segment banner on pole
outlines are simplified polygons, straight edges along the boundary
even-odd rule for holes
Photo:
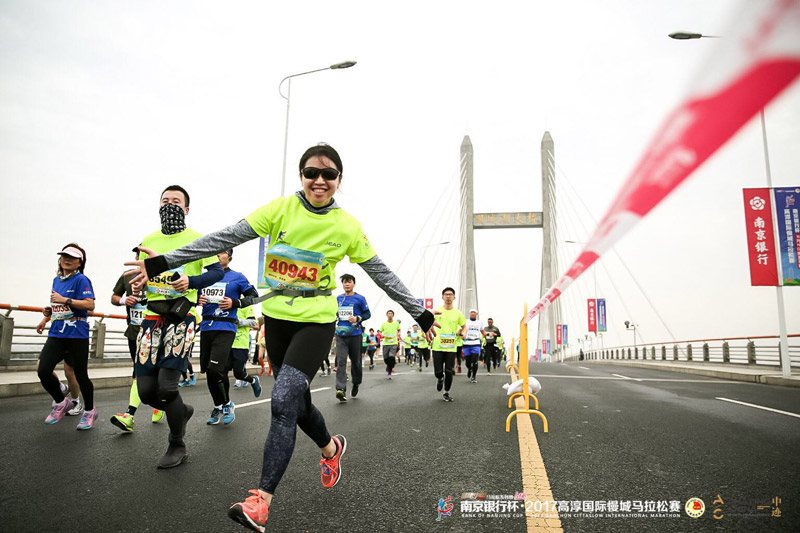
[[[432,310],[434,309],[433,304],[433,299],[431,298],[426,298],[424,304],[425,309],[428,310]]]
[[[551,348],[551,341],[552,340],[548,339],[546,341],[546,353],[550,354],[552,353]]]
[[[562,326],[563,330],[562,335],[562,339],[563,345],[567,346],[568,344],[568,329],[567,324],[563,324]]]
[[[606,332],[607,330],[606,304],[606,300],[598,298],[596,302],[597,320],[597,332]]]
[[[779,243],[779,260],[778,264],[782,286],[800,286],[800,187],[792,188],[773,188],[773,202],[777,224],[776,230]]]
[[[775,251],[775,241],[771,192],[769,188],[752,188],[743,190],[745,211],[745,218],[747,235],[748,255],[750,266],[751,286],[775,286],[779,284],[779,280],[777,268],[777,259]]]
[[[556,345],[558,346],[562,345],[562,325],[557,323],[556,328]]]
[[[548,342],[546,339],[542,339],[542,353],[544,354],[548,353],[548,349],[547,351],[548,346]]]
[[[579,255],[567,270],[527,314],[525,324],[543,311],[555,300],[606,251],[670,194],[742,127],[800,75],[800,0],[777,0],[756,2],[741,0],[735,17],[728,22],[725,39],[718,39],[715,48],[692,79],[694,83],[678,106],[669,113],[644,152],[632,173],[621,187],[615,199]]]
[[[587,299],[588,313],[588,332],[597,332],[596,302],[596,299]]]

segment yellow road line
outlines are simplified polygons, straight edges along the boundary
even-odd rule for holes
[[[536,436],[533,429],[530,415],[519,414],[515,418],[518,432],[523,488],[526,495],[526,509],[531,511],[526,517],[528,533],[564,533],[557,511],[554,507],[554,499]],[[515,399],[517,409],[525,409],[524,400],[521,396]],[[512,369],[511,374],[512,382],[517,380],[516,374]]]

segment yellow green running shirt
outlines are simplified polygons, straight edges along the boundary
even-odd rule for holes
[[[204,259],[200,259],[164,272],[149,279],[146,288],[147,301],[155,301],[172,299],[184,296],[193,303],[197,303],[198,297],[196,289],[189,289],[184,294],[173,290],[169,280],[175,271],[190,277],[201,275],[203,268],[218,262],[216,255]],[[144,237],[141,247],[148,248],[162,255],[175,250],[203,236],[201,233],[188,228],[180,232],[169,235],[163,234],[160,229]],[[145,310],[145,316],[158,316],[153,312]],[[144,259],[149,256],[141,251],[139,258]],[[192,307],[192,313],[197,318],[197,311]]]
[[[398,336],[400,329],[400,323],[393,320],[392,322],[386,321],[381,325],[380,330],[383,336],[382,343],[385,346],[394,346],[398,345]]]
[[[250,333],[250,326],[241,326],[237,328],[236,335],[233,343],[232,348],[249,349],[251,340]],[[256,306],[250,306],[240,311],[243,319],[255,318],[254,307]]]
[[[323,214],[312,213],[305,208],[298,197],[293,195],[275,200],[251,213],[244,219],[260,237],[270,237],[270,245],[265,262],[265,274],[271,284],[281,283],[289,288],[303,290],[336,288],[335,266],[347,255],[352,263],[362,263],[374,257],[376,253],[367,239],[359,222],[351,215],[342,209],[333,209]],[[301,322],[326,323],[335,321],[338,309],[336,298],[332,295],[304,298],[279,295],[262,302],[262,314],[278,319]]]
[[[466,322],[464,315],[456,307],[448,311],[442,306],[436,309],[442,313],[435,316],[436,321],[442,326],[436,329],[436,336],[433,341],[432,347],[433,351],[456,352],[457,340],[461,336],[456,334]]]

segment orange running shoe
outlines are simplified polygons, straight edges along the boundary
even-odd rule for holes
[[[229,508],[228,515],[231,519],[252,530],[257,532],[264,533],[265,529],[265,523],[268,517],[269,509],[269,505],[261,496],[259,490],[248,490],[252,495],[246,498],[244,502],[236,503]]]
[[[332,458],[325,458],[324,455],[320,461],[321,469],[321,479],[323,487],[330,488],[337,484],[341,477],[341,469],[340,460],[346,450],[347,442],[344,436],[340,434],[332,437],[336,445],[336,452]]]

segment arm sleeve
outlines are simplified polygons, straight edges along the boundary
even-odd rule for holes
[[[210,286],[219,281],[224,277],[224,271],[219,263],[214,263],[206,267],[206,272],[197,276],[189,276],[189,289],[201,289]]]
[[[220,252],[231,248],[258,237],[258,235],[246,220],[242,220],[221,230],[206,235],[170,253],[145,259],[145,267],[149,276],[154,276],[172,268],[197,260],[213,256]]]
[[[253,300],[259,296],[259,295],[255,288],[251,286],[243,293],[243,298],[234,301],[233,308],[246,308],[253,305]]]
[[[252,327],[256,326],[257,323],[256,319],[252,318],[247,318],[245,319],[238,319],[237,323],[238,327]]]
[[[434,320],[433,315],[428,311],[417,301],[399,278],[376,255],[365,261],[358,263],[367,274],[391,299],[399,304],[417,321],[424,331],[428,331],[433,324]]]

